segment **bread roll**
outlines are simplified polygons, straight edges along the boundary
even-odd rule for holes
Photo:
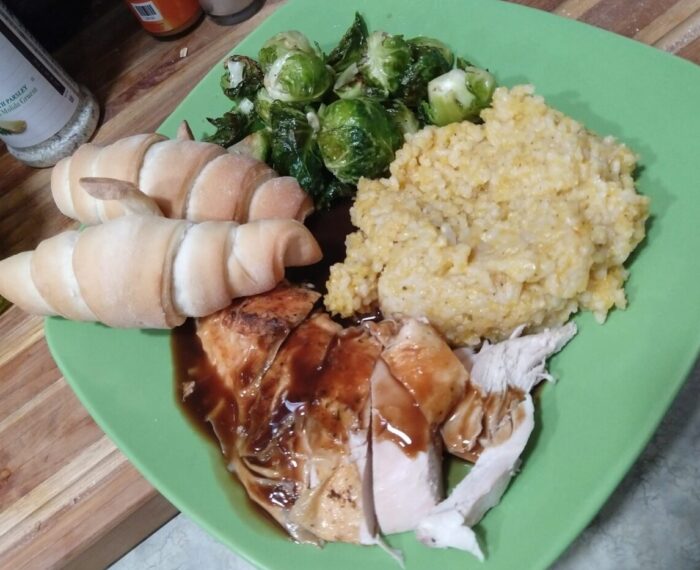
[[[268,165],[251,157],[229,153],[217,145],[191,140],[187,129],[181,129],[179,140],[170,140],[158,134],[141,134],[125,138],[103,147],[93,144],[82,145],[73,155],[60,161],[53,169],[51,182],[52,194],[59,209],[66,215],[90,226],[134,212],[133,208],[123,202],[124,198],[113,198],[106,202],[103,196],[91,194],[79,181],[86,178],[98,178],[130,183],[146,198],[152,199],[164,216],[177,219],[184,218],[193,221],[234,221],[242,223],[259,219],[286,218],[301,220],[313,209],[312,200],[293,178],[285,178],[284,182],[265,184],[278,176]]]
[[[263,220],[241,225],[231,222],[205,222],[201,224],[152,216],[129,215],[77,232],[65,232],[42,242],[35,251],[17,254],[0,262],[0,295],[29,312],[42,315],[58,315],[77,320],[98,320],[112,327],[169,328],[181,324],[186,317],[208,315],[227,306],[233,298],[265,292],[283,279],[285,267],[312,264],[321,259],[321,252],[311,233],[296,220]]]

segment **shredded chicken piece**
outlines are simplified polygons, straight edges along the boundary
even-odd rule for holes
[[[506,411],[507,421],[503,421],[490,439],[481,443],[484,449],[469,474],[458,484],[449,497],[435,507],[419,524],[416,530],[416,537],[427,546],[442,548],[450,547],[466,550],[483,561],[483,554],[471,527],[478,523],[487,511],[498,503],[519,465],[520,457],[534,426],[534,406],[529,391],[542,379],[553,379],[545,370],[546,359],[561,349],[576,333],[575,325],[570,323],[562,327],[533,335],[518,337],[493,345],[487,345],[477,354],[462,350],[457,352],[471,372],[471,383],[486,394],[501,393],[514,389],[523,392],[522,402]],[[443,429],[443,434],[450,421],[456,421],[453,415]],[[466,397],[474,398],[469,391]]]

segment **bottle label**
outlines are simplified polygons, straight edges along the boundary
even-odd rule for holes
[[[131,5],[134,9],[138,17],[144,22],[159,22],[163,20],[162,16],[156,5],[152,2],[140,2],[138,3],[131,3]]]
[[[189,23],[193,23],[194,19],[202,12],[198,0],[126,0],[127,4],[138,19],[144,29],[157,36],[166,35],[177,32]]]
[[[45,56],[42,49],[37,46],[32,38],[16,22],[11,21],[0,4],[0,140],[15,148],[24,148],[38,144],[48,139],[66,125],[78,107],[79,99],[77,86],[55,63]]]

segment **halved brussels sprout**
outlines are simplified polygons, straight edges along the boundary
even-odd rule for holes
[[[415,58],[424,53],[437,50],[444,59],[449,69],[453,66],[455,59],[453,51],[443,42],[434,38],[423,36],[419,36],[414,38],[409,39],[408,42]]]
[[[413,48],[414,59],[408,67],[402,77],[400,88],[397,94],[406,104],[415,108],[427,95],[428,83],[435,78],[449,71],[452,65],[440,48],[429,46],[422,46],[418,48]]]
[[[495,79],[491,73],[486,70],[473,66],[466,66],[464,70],[467,75],[470,90],[474,93],[481,108],[485,108],[490,104],[496,86]]]
[[[440,126],[459,121],[476,119],[480,111],[489,104],[495,87],[495,82],[493,76],[485,70],[475,68],[469,71],[455,69],[432,80],[428,85],[428,102],[423,102],[420,110],[428,122]]]
[[[264,78],[265,88],[272,99],[288,102],[307,103],[321,99],[333,83],[333,72],[317,55],[299,51],[290,51],[276,60],[268,70]]]
[[[325,166],[342,182],[354,184],[362,177],[376,178],[384,174],[395,155],[395,151],[402,145],[403,138],[399,129],[384,108],[376,101],[365,98],[341,99],[330,104],[324,111],[322,124],[318,137],[319,145]]]
[[[275,61],[287,53],[294,51],[299,51],[317,56],[322,59],[323,55],[319,47],[311,44],[304,34],[298,31],[285,31],[277,34],[268,39],[263,45],[258,54],[258,60],[262,70],[266,73]]]
[[[262,86],[263,78],[263,74],[262,70],[256,61],[249,57],[238,55],[233,55],[224,60],[223,65],[226,70],[219,81],[223,91],[226,96],[234,100],[244,97],[252,97]]]
[[[356,12],[354,22],[341,39],[339,43],[328,55],[326,59],[326,63],[339,73],[343,71],[353,64],[359,62],[364,52],[368,32],[366,24],[364,20],[360,14]]]
[[[370,86],[360,72],[357,64],[353,63],[337,76],[333,89],[335,93],[339,98],[346,99],[351,99],[361,97],[366,97],[381,100],[385,98],[386,94],[382,89]]]
[[[401,78],[411,61],[411,50],[407,42],[399,35],[391,35],[381,31],[375,31],[367,39],[365,53],[359,65],[360,70],[369,85],[381,89],[387,96],[397,91],[400,85]]]
[[[412,134],[416,132],[421,128],[420,123],[415,114],[400,100],[393,100],[385,106],[387,112],[402,134]]]
[[[270,125],[270,106],[274,100],[269,94],[265,88],[261,88],[257,93],[254,102],[254,109],[260,120],[268,126]]]

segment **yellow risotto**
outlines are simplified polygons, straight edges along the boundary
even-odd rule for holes
[[[636,193],[632,176],[636,155],[610,137],[600,138],[569,117],[547,106],[530,85],[496,89],[492,108],[482,111],[483,125],[464,122],[439,128],[429,127],[409,137],[391,165],[389,179],[360,181],[351,217],[358,231],[348,236],[346,261],[332,266],[325,303],[329,311],[346,316],[378,306],[386,316],[426,317],[454,344],[475,344],[482,338],[501,340],[523,323],[530,331],[564,323],[579,307],[593,311],[601,322],[612,307],[626,307],[623,284],[627,274],[623,263],[644,236],[649,200]]]

